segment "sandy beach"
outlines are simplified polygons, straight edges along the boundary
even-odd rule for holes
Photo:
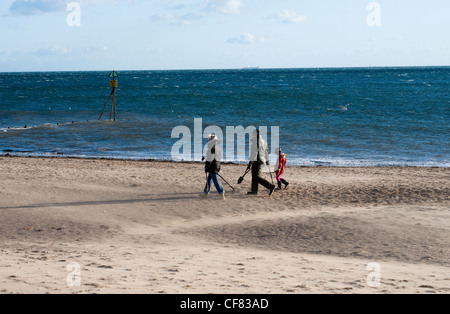
[[[263,189],[260,196],[248,196],[250,176],[239,186],[236,181],[245,172],[245,165],[224,164],[221,175],[236,188],[235,193],[223,182],[227,199],[223,202],[214,192],[207,200],[199,197],[205,184],[204,165],[192,163],[81,159],[0,157],[0,293],[67,293],[82,294],[101,293],[230,294],[389,293],[450,293],[450,168],[362,168],[288,167],[285,177],[291,184],[289,189],[276,192],[270,199]],[[74,265],[79,265],[80,284],[72,284]],[[380,281],[370,281],[375,271]]]

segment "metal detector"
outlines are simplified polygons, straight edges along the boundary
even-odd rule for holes
[[[232,188],[233,192],[235,192],[235,188],[229,183],[225,180],[227,179],[224,179],[222,175],[218,174],[217,174],[228,186]]]
[[[239,178],[238,183],[238,184],[242,184],[246,175],[250,172],[250,169],[247,169],[245,173],[242,177]]]

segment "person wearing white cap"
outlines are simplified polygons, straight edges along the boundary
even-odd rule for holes
[[[209,135],[208,149],[206,159],[205,172],[207,175],[207,180],[205,188],[202,197],[207,197],[210,192],[212,183],[214,183],[216,189],[220,196],[222,200],[225,200],[225,192],[218,179],[218,175],[221,169],[221,163],[222,153],[220,145],[221,141],[217,137],[215,134]]]

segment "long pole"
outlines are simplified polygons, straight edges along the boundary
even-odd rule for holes
[[[111,93],[106,104],[105,105],[103,110],[98,120],[99,121],[100,121],[104,113],[104,111],[105,111],[110,100],[113,95],[113,92],[115,91],[111,92]]]
[[[270,163],[268,166],[271,179],[272,183],[273,185],[274,183],[274,182],[271,169],[270,167]]]
[[[111,121],[112,119],[114,107],[115,92],[115,88],[113,88],[112,93],[114,95],[112,104],[111,105],[110,120]]]
[[[217,175],[228,185],[233,189],[234,192],[235,190],[235,188],[228,183],[228,182],[223,178],[224,177],[219,174]]]
[[[114,121],[116,121],[116,88],[114,88],[114,95],[113,99],[114,115]]]

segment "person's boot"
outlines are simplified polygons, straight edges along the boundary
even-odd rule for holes
[[[270,189],[269,196],[270,198],[272,196],[275,190],[276,186],[274,185],[272,185]]]
[[[220,193],[220,199],[222,200],[226,200],[225,196],[225,192],[224,191],[221,195]]]
[[[281,188],[281,184],[282,182],[285,186],[285,189],[287,189],[289,185],[289,182],[285,181],[287,180],[281,179],[281,182],[279,184]]]
[[[257,183],[256,186],[253,182],[252,184],[251,191],[246,194],[251,195],[258,195],[258,187]]]
[[[278,187],[277,190],[281,190],[282,189],[282,185],[281,181],[278,181],[277,185],[278,183]]]

